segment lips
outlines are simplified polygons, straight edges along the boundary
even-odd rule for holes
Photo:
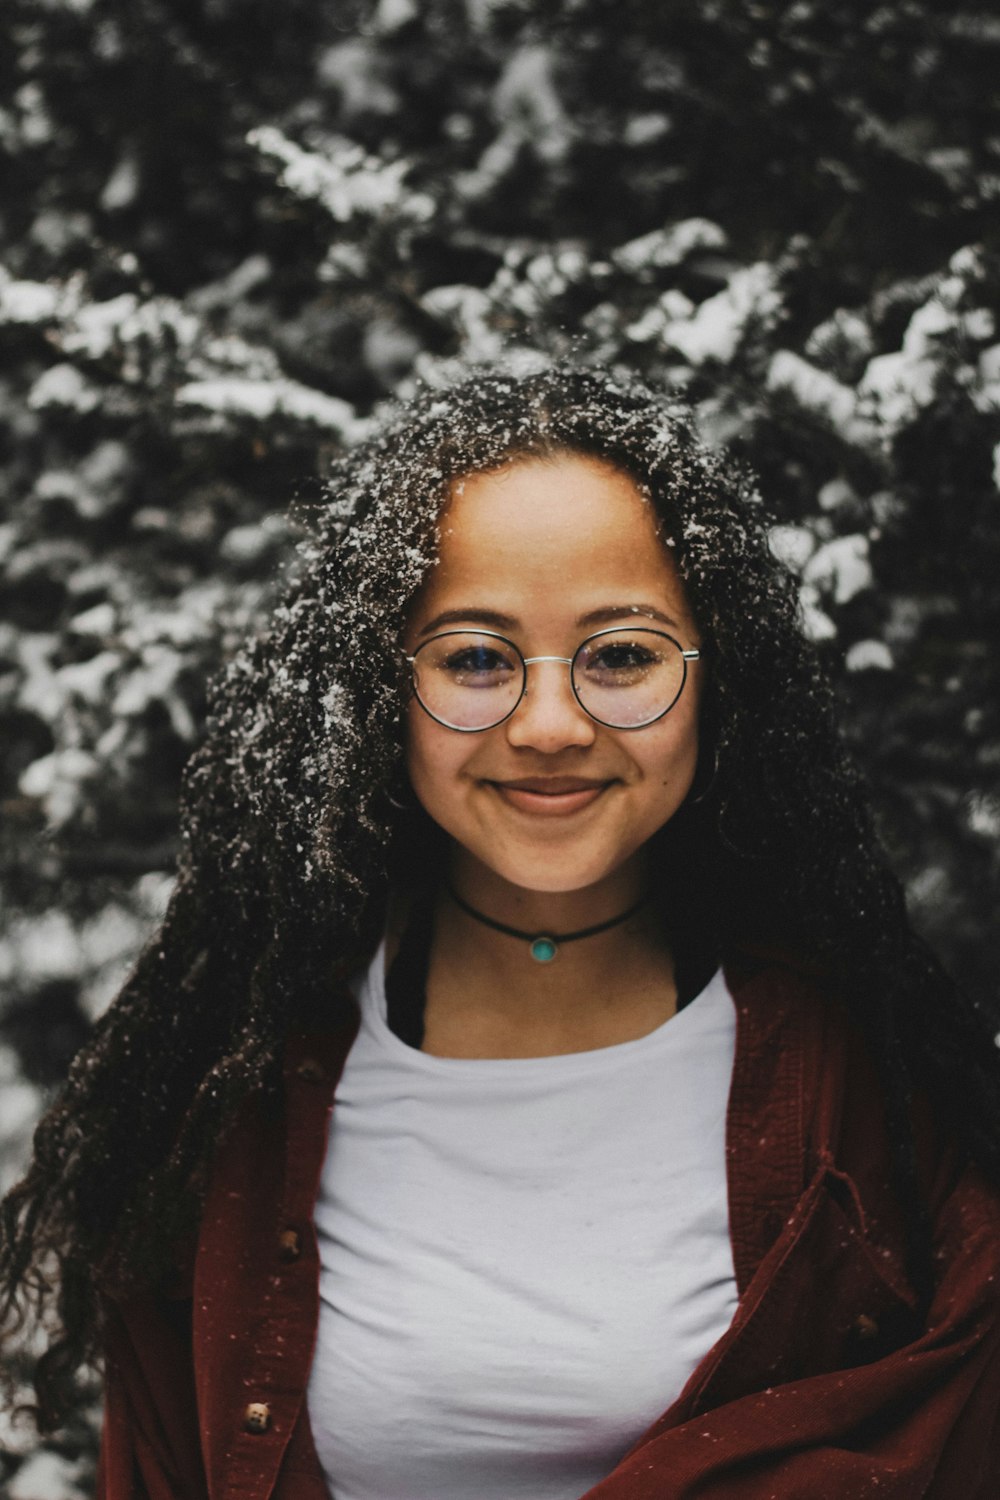
[[[569,777],[539,777],[504,781],[495,784],[503,788],[533,792],[544,795],[560,795],[604,787],[608,782],[590,779]]]
[[[524,778],[510,781],[490,783],[505,804],[521,812],[537,816],[565,816],[579,811],[595,802],[610,786],[612,782],[570,777],[544,778]]]

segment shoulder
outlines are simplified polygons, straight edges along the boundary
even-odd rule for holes
[[[894,1143],[887,1105],[886,1062],[879,1058],[866,1029],[827,969],[786,949],[743,947],[723,966],[738,1017],[738,1046],[757,1056],[745,1068],[764,1093],[794,1088],[807,1152],[807,1170],[826,1160],[851,1188],[876,1240],[900,1246],[907,1237],[897,1195],[898,1142]],[[974,1224],[990,1225],[992,1234],[1000,1233],[1000,1192],[970,1159],[952,1119],[942,1118],[923,1089],[903,1088],[912,1154],[923,1201],[938,1243],[955,1254],[961,1237]]]

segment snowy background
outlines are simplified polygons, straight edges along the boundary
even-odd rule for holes
[[[363,432],[375,404],[420,374],[444,378],[455,355],[487,360],[515,346],[618,363],[674,381],[696,404],[706,438],[730,442],[755,464],[774,523],[774,546],[800,575],[804,616],[839,683],[847,732],[870,777],[886,839],[910,892],[914,917],[960,978],[977,992],[995,991],[1000,797],[1000,252],[1000,21],[988,3],[848,0],[551,0],[3,0],[0,28],[0,1179],[8,1186],[24,1164],[34,1120],[167,899],[175,850],[178,772],[200,732],[206,674],[266,610],[276,567],[292,541],[288,501],[314,498],[327,459]],[[60,1500],[89,1490],[93,1415],[63,1442],[32,1449],[27,1435],[1,1430],[0,1484],[13,1500]]]

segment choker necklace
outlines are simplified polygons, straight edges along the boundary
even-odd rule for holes
[[[528,942],[530,955],[536,961],[543,964],[551,963],[558,955],[559,945],[595,935],[623,922],[636,913],[648,900],[651,893],[647,891],[636,903],[623,913],[608,920],[571,933],[556,934],[527,932],[496,921],[474,908],[462,899],[454,889],[450,882],[446,882],[446,890],[453,901],[468,915],[493,929],[505,934]]]

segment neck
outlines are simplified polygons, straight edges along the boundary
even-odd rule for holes
[[[557,958],[551,963],[538,963],[531,957],[528,941],[495,930],[461,909],[442,889],[438,898],[434,921],[433,970],[439,984],[447,979],[467,992],[489,997],[490,1006],[507,1014],[513,1024],[535,1024],[608,1006],[608,998],[640,980],[647,984],[651,973],[671,974],[671,957],[653,902],[646,902],[628,919],[587,937],[559,945]],[[639,860],[615,873],[614,877],[574,891],[539,891],[514,885],[470,859],[454,858],[448,876],[458,896],[484,916],[525,933],[546,933],[556,937],[611,921],[639,903],[647,887],[645,866]]]
[[[490,920],[526,932],[547,932],[554,935],[577,931],[612,921],[640,902],[648,886],[644,860],[636,858],[600,881],[571,890],[541,890],[514,884],[460,849],[455,849],[449,864],[447,878],[451,888],[462,901]],[[480,935],[485,936],[487,929],[480,923]]]
[[[590,936],[560,945],[555,960],[543,964],[532,958],[528,941],[499,932],[462,910],[442,886],[435,899],[425,1005],[425,1049],[446,1056],[530,1056],[607,1045],[646,1033],[672,1014],[675,1001],[673,962],[655,900],[644,902],[632,916]],[[511,885],[489,871],[454,860],[448,875],[462,898],[486,916],[528,933],[547,931],[556,937],[620,917],[646,890],[646,871],[639,862],[618,878],[572,892],[540,892]]]

